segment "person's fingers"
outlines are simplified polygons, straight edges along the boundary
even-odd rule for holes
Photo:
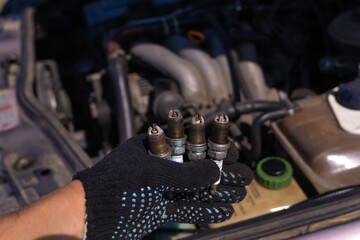
[[[212,195],[206,190],[200,193],[200,200],[204,201],[205,202],[218,202],[233,203],[237,203],[241,201],[245,198],[246,194],[247,193],[245,188],[243,187],[236,187],[224,185],[218,185],[215,195]]]
[[[194,192],[187,193],[181,192],[183,193],[179,192],[179,193],[174,192],[173,194],[172,192],[172,200],[175,201],[197,201],[198,199],[197,195],[199,194]],[[205,191],[207,190],[202,190]]]
[[[250,168],[244,164],[238,163],[234,163],[236,164],[228,165],[224,165],[222,170],[221,179],[221,184],[239,186],[244,186],[250,184],[253,178],[253,174]]]
[[[220,175],[219,169],[216,164],[212,161],[208,160],[191,162],[183,163],[178,163],[162,159],[157,160],[159,161],[152,160],[152,170],[148,173],[153,175],[155,184],[162,190],[166,191],[175,192],[195,192],[200,191],[210,186],[217,181]]]
[[[234,164],[238,160],[239,156],[239,151],[236,147],[231,141],[230,144],[230,148],[228,150],[226,158],[224,160],[224,165],[230,164]]]
[[[229,219],[232,215],[234,211],[231,205],[226,203],[209,203],[198,201],[174,201],[170,203],[167,208],[168,214],[168,219],[170,222],[189,223],[195,224],[206,223],[217,223],[225,221]]]
[[[144,176],[151,176],[144,178],[140,177],[137,181],[142,181],[142,179],[149,181],[150,178],[152,182],[141,182],[142,185],[151,184],[150,185],[166,192],[195,192],[207,188],[217,181],[220,175],[219,169],[213,161],[209,160],[181,163],[177,163],[170,160],[158,158],[147,154],[148,142],[145,134],[141,134],[128,140],[119,146],[114,154],[114,157],[121,156],[128,161],[120,163],[131,165],[131,168],[136,169],[137,168],[136,164],[142,164],[138,168],[142,170],[141,175]],[[138,174],[135,170],[134,174]]]

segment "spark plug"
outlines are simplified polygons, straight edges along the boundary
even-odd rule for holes
[[[195,115],[192,119],[189,125],[189,129],[188,140],[186,143],[187,156],[191,161],[204,160],[206,156],[206,148],[207,150],[205,135],[205,124],[203,116]]]
[[[149,127],[148,131],[148,135],[149,147],[148,154],[151,155],[159,157],[164,159],[171,160],[171,150],[167,143],[166,142],[166,137],[163,130],[157,125],[155,123]],[[174,198],[173,193],[169,192],[166,194],[169,199],[173,199]]]
[[[183,155],[185,152],[185,146],[187,137],[184,133],[183,117],[180,111],[176,109],[174,109],[169,111],[168,120],[168,136],[166,140],[166,141],[170,147],[172,156],[171,159],[176,162],[181,163],[183,162]]]
[[[148,129],[148,135],[149,147],[150,147],[148,151],[149,155],[152,155],[161,158],[167,159],[171,159],[171,151],[169,147],[166,142],[166,137],[163,130],[157,125],[155,123],[153,124]]]
[[[203,117],[199,115],[194,115],[189,125],[189,129],[188,140],[186,143],[187,156],[189,160],[193,161],[204,160],[206,156],[206,150],[207,148],[205,136],[205,122]],[[198,200],[199,196],[199,192],[195,192],[195,196]]]
[[[212,124],[212,129],[210,138],[208,141],[208,154],[211,159],[218,165],[220,172],[220,176],[217,182],[214,183],[210,190],[210,194],[215,195],[217,187],[220,182],[221,178],[221,173],[223,165],[223,159],[225,159],[228,150],[230,146],[230,142],[228,140],[228,134],[230,125],[228,116],[225,114],[218,114],[215,118]]]

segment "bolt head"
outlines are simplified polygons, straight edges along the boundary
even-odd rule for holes
[[[220,160],[225,159],[227,155],[227,151],[216,151],[209,149],[208,152],[209,157],[216,160]]]
[[[177,147],[170,146],[172,154],[173,155],[183,155],[185,152],[185,145]]]
[[[201,152],[192,152],[188,151],[187,154],[188,159],[192,160],[190,161],[195,161],[204,160],[206,157],[206,153],[205,151]]]

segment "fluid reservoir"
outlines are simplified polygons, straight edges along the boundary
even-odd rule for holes
[[[292,168],[290,164],[282,158],[276,157],[270,157],[261,160],[256,167],[255,178],[250,185],[246,186],[247,195],[243,201],[232,205],[234,209],[234,214],[228,221],[216,224],[210,224],[209,228],[217,228],[225,226],[263,215],[265,214],[274,212],[289,208],[292,205],[307,199],[306,196],[296,181],[292,176]]]
[[[312,183],[318,192],[322,193],[337,188],[360,184],[359,171],[360,173],[360,134],[356,134],[360,127],[360,111],[356,109],[348,109],[345,105],[334,104],[335,96],[341,95],[341,91],[337,92],[333,90],[329,93],[314,97],[300,100],[296,103],[299,107],[299,111],[273,124],[272,127],[277,137],[299,167]],[[337,120],[336,115],[340,116]]]

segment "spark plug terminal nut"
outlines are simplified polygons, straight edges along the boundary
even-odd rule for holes
[[[166,139],[167,144],[170,146],[172,156],[171,160],[181,163],[183,162],[183,155],[185,152],[185,146],[187,138],[187,137],[184,133],[183,117],[180,111],[176,109],[174,109],[169,111],[168,120],[168,136]]]
[[[147,131],[149,146],[148,154],[154,156],[161,158],[167,159],[171,159],[171,151],[167,143],[166,142],[166,137],[164,132],[159,126],[154,123],[153,125],[148,128],[148,133]]]
[[[228,139],[228,135],[229,129],[230,124],[228,116],[225,114],[221,114],[216,116],[212,124],[212,129],[210,138],[208,141],[208,154],[211,159],[218,165],[220,172],[220,176],[217,182],[211,187],[210,192],[214,196],[216,192],[217,186],[220,182],[221,178],[221,173],[223,165],[223,159],[225,159],[227,155],[227,152],[230,147],[230,143]]]
[[[206,157],[206,150],[207,148],[205,136],[205,124],[204,119],[203,117],[199,115],[194,115],[189,125],[189,133],[188,140],[186,143],[187,156],[191,161],[204,160]]]

